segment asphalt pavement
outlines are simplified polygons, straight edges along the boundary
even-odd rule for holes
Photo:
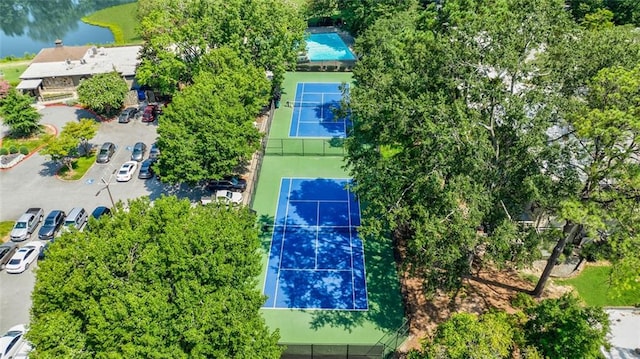
[[[60,164],[52,163],[49,158],[38,153],[32,155],[12,168],[0,171],[0,221],[15,221],[28,207],[42,207],[46,214],[57,208],[68,213],[73,207],[84,207],[90,214],[96,206],[113,207],[102,179],[109,184],[109,189],[115,202],[148,195],[152,200],[164,194],[174,194],[180,197],[186,197],[195,203],[204,194],[202,189],[192,189],[185,186],[165,186],[155,178],[146,180],[137,178],[137,171],[129,182],[116,182],[114,173],[122,164],[130,159],[132,148],[135,143],[140,141],[147,144],[147,158],[148,150],[157,137],[157,123],[144,123],[137,119],[125,125],[116,121],[101,122],[97,135],[89,142],[97,148],[106,141],[112,142],[118,147],[109,163],[93,165],[81,180],[73,181],[64,181],[54,175]],[[35,281],[34,264],[28,271],[17,275],[7,274],[4,270],[0,270],[0,333],[14,325],[28,322],[31,303],[30,296]],[[86,118],[95,118],[91,113],[74,107],[60,106],[41,108],[42,118],[41,123],[54,126],[60,132],[65,123]],[[37,240],[37,233],[32,236],[31,240]]]

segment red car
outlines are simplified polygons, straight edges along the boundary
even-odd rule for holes
[[[155,121],[156,118],[159,110],[158,111],[158,106],[154,104],[150,104],[149,106],[148,104],[144,110],[142,117],[142,122],[151,122]]]

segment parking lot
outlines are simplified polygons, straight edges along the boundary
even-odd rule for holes
[[[157,137],[156,123],[144,123],[138,119],[126,124],[111,121],[101,123],[97,135],[89,141],[96,148],[106,141],[113,142],[117,148],[110,162],[105,164],[94,164],[82,179],[75,181],[64,181],[54,176],[59,165],[53,163],[45,156],[35,153],[11,169],[0,171],[0,221],[15,221],[28,207],[40,207],[44,209],[45,215],[56,208],[67,212],[74,207],[84,207],[90,214],[96,206],[112,206],[102,179],[107,182],[114,201],[130,199],[148,195],[152,200],[163,194],[174,194],[196,201],[203,195],[203,190],[177,186],[165,186],[155,178],[146,180],[137,178],[137,171],[129,182],[116,183],[114,172],[126,161],[130,160],[132,146],[137,142],[147,143],[147,150]],[[23,273],[15,275],[7,274],[4,270],[0,271],[0,331],[4,332],[14,324],[28,323],[31,300],[30,295],[35,281],[33,267]],[[42,109],[42,124],[52,125],[60,131],[66,122],[93,117],[89,112],[72,107],[56,106]],[[30,238],[37,241],[37,233]]]

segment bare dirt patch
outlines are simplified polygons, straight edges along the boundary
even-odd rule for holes
[[[405,274],[401,282],[406,312],[410,326],[410,337],[399,350],[403,352],[419,348],[421,339],[432,334],[439,323],[443,322],[453,314],[459,312],[465,312],[481,314],[492,308],[504,310],[510,314],[516,311],[511,305],[511,300],[520,292],[528,292],[534,288],[534,284],[525,279],[514,270],[505,270],[485,269],[476,276],[465,278],[463,282],[463,287],[456,293],[450,294],[440,293],[431,298],[427,298],[423,292],[423,280]],[[542,298],[555,298],[570,290],[568,287],[558,286],[549,281]]]

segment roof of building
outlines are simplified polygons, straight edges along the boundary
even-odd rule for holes
[[[640,331],[637,330],[640,328],[640,309],[604,309],[609,316],[610,324],[610,332],[608,336],[611,347],[608,351],[603,348],[602,352],[605,357],[610,359],[633,358],[637,357],[636,349],[640,348]]]
[[[43,48],[36,56],[32,61],[32,63],[45,63],[63,61],[69,59],[73,61],[78,61],[83,58],[90,46],[58,46],[51,48]]]
[[[42,79],[31,79],[27,80],[22,80],[16,88],[16,89],[20,90],[24,90],[35,89],[39,87],[42,82]]]
[[[84,55],[77,59],[66,58],[62,60],[53,62],[33,62],[24,72],[20,77],[22,79],[40,79],[50,77],[75,76],[91,75],[110,72],[114,70],[120,73],[124,76],[134,76],[138,61],[138,56],[141,46],[125,46],[123,47],[112,47],[108,48],[86,47]]]

